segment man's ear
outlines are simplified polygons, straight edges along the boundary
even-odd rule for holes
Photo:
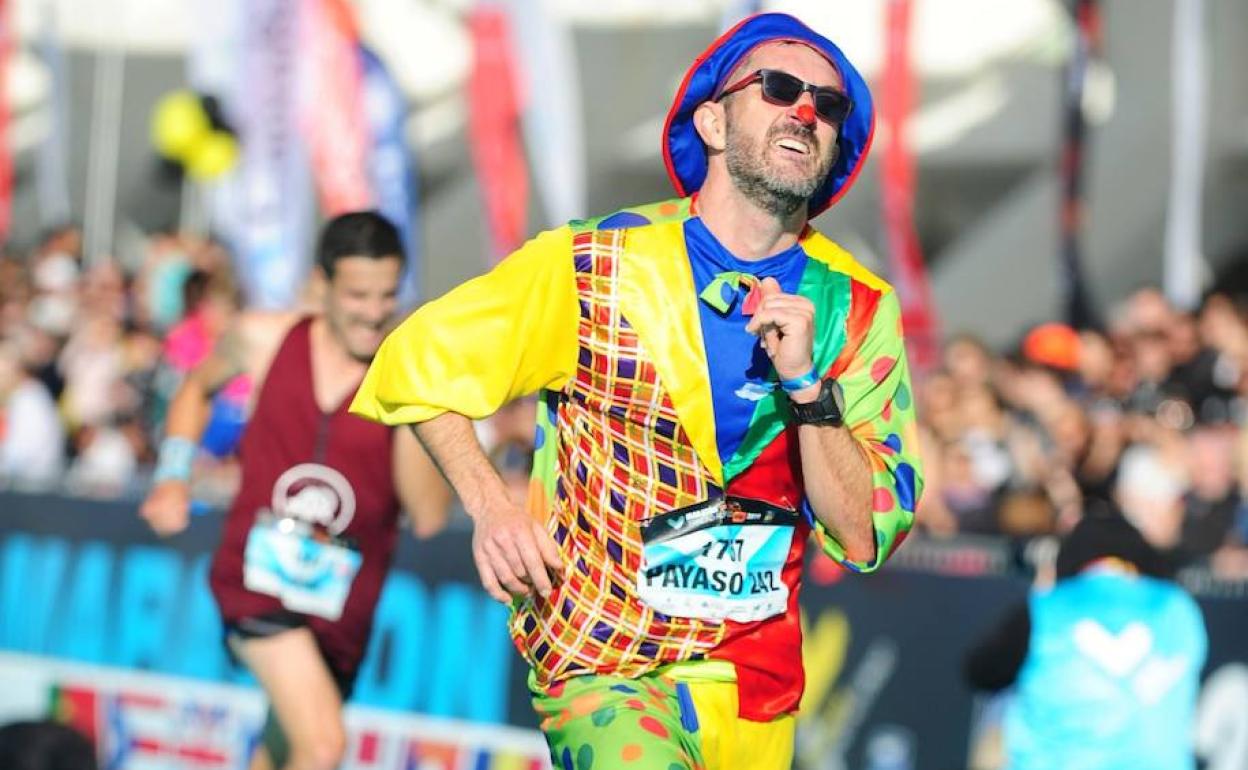
[[[723,151],[726,146],[726,109],[721,103],[708,101],[701,104],[695,109],[694,118],[694,126],[703,142],[709,151]]]

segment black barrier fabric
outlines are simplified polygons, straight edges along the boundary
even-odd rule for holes
[[[1003,570],[1003,559],[978,549],[968,549],[960,556],[930,560],[903,558],[873,576],[848,575],[820,566],[801,591],[806,624],[807,693],[799,723],[797,766],[806,770],[848,768],[965,768],[971,745],[974,697],[960,679],[964,651],[1026,594],[1027,581],[1017,574],[948,575],[906,567],[917,562],[975,572]],[[135,504],[88,502],[55,497],[0,494],[0,649],[225,682],[248,681],[221,648],[219,621],[206,587],[207,560],[218,539],[220,515],[196,516],[187,532],[160,542],[135,515]],[[479,589],[469,550],[470,532],[449,531],[422,543],[404,534],[378,610],[374,638],[354,697],[362,704],[450,717],[534,727],[524,682],[526,672],[506,633],[506,610]],[[1202,703],[1202,718],[1248,740],[1248,697],[1236,700],[1242,689],[1236,666],[1248,666],[1248,603],[1243,598],[1199,596],[1211,637],[1207,677],[1221,672],[1220,687]],[[1248,756],[1208,754],[1210,768],[1248,768]],[[921,556],[922,542],[904,547]],[[1210,752],[1230,751],[1223,740]]]

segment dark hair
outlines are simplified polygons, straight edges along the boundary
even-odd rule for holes
[[[1114,557],[1134,565],[1141,574],[1164,579],[1172,578],[1174,570],[1169,559],[1147,542],[1138,530],[1117,511],[1111,508],[1103,509],[1091,507],[1063,540],[1056,562],[1056,575],[1060,579],[1074,576],[1088,565],[1102,558]]]
[[[93,747],[88,739],[70,727],[53,722],[16,722],[0,728],[0,766],[8,770],[94,770],[98,767]]]
[[[399,232],[393,224],[377,212],[372,210],[345,213],[330,220],[323,229],[317,249],[317,263],[329,278],[333,277],[335,263],[340,259],[350,257],[366,257],[374,259],[391,258],[405,259]]]
[[[203,302],[208,293],[211,277],[207,271],[196,269],[187,276],[182,287],[183,315],[189,314]]]

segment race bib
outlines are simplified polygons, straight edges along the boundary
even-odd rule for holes
[[[785,612],[790,590],[781,578],[799,516],[796,512],[755,500],[731,497],[724,500],[713,500],[650,518],[642,526],[643,552],[642,565],[636,581],[640,601],[656,611],[671,616],[710,620],[757,621]]]
[[[290,518],[261,516],[249,533],[244,556],[244,584],[247,589],[278,598],[286,609],[298,613],[314,615],[330,620],[338,620],[341,616],[346,599],[362,561],[361,553],[340,542],[317,540],[308,525]]]

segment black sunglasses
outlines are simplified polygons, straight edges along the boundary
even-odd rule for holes
[[[793,104],[806,92],[811,92],[816,114],[833,125],[840,126],[848,116],[852,108],[852,101],[847,94],[830,87],[813,85],[783,71],[768,69],[759,69],[734,84],[723,89],[713,101],[718,101],[730,94],[743,89],[757,81],[761,81],[763,97],[772,102],[786,106]]]

